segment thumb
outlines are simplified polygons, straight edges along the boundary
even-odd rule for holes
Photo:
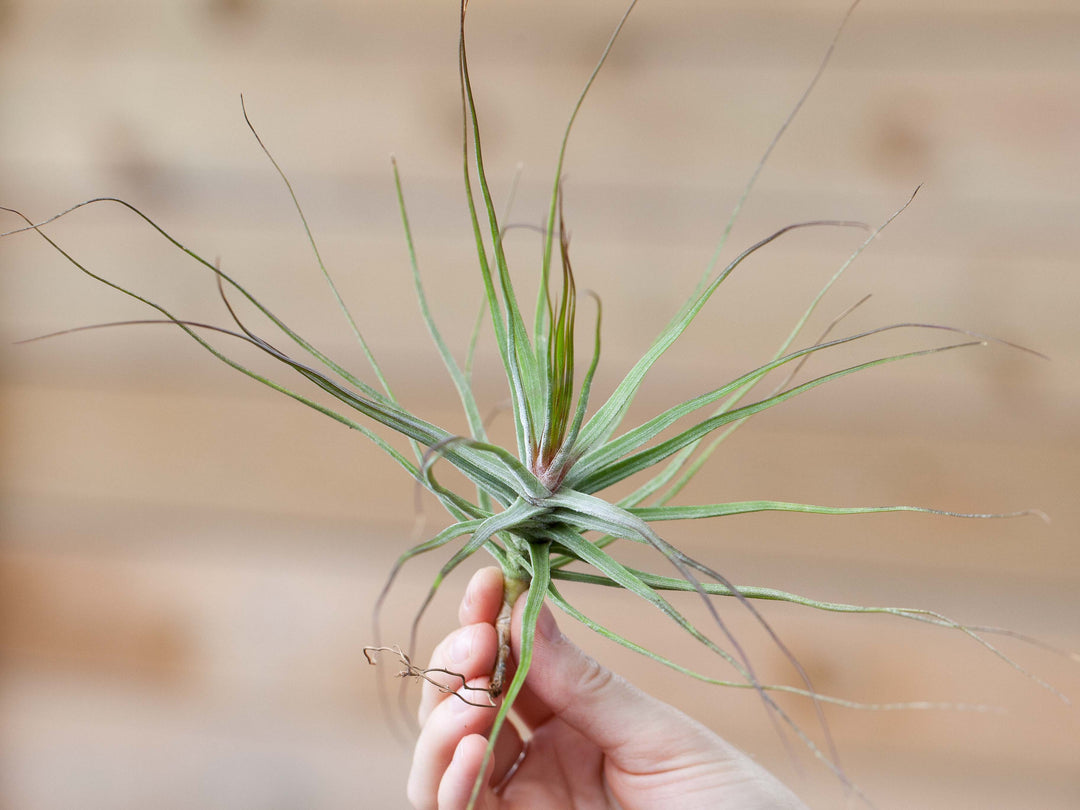
[[[531,703],[539,703],[542,707],[530,706],[526,720],[535,726],[554,715],[595,745],[618,766],[630,770],[646,765],[655,769],[658,756],[668,761],[700,757],[702,750],[715,748],[715,736],[687,715],[645,693],[586,654],[560,631],[549,609],[545,604],[538,619],[531,665],[526,681]],[[516,607],[513,626],[513,642],[516,654],[519,650],[522,610],[525,601],[522,597]]]

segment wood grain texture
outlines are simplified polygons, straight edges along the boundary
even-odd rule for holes
[[[414,492],[368,442],[234,375],[165,327],[101,331],[13,347],[12,341],[78,325],[142,316],[144,311],[87,280],[27,235],[0,240],[0,659],[0,806],[14,810],[401,806],[409,753],[390,738],[362,655],[373,597],[413,527]],[[1041,507],[1054,518],[976,523],[913,514],[844,518],[751,515],[707,525],[668,525],[667,537],[741,582],[773,585],[825,599],[926,606],[970,622],[1011,626],[1072,650],[1080,647],[1080,462],[1080,332],[1076,327],[1080,241],[1080,7],[1068,0],[863,0],[817,90],[779,146],[735,230],[727,254],[792,221],[830,216],[881,222],[922,182],[920,196],[843,281],[813,329],[870,291],[874,298],[849,321],[851,331],[891,321],[943,322],[999,336],[1051,354],[1050,363],[999,346],[877,370],[768,413],[731,438],[687,500],[771,498],[837,504],[908,502],[975,512]],[[40,218],[89,197],[112,193],[136,203],[351,367],[367,371],[321,282],[286,194],[242,122],[238,94],[300,195],[329,265],[404,402],[437,423],[465,429],[414,306],[388,158],[398,156],[435,316],[455,347],[463,347],[479,298],[460,189],[455,2],[9,0],[0,4],[0,201]],[[605,303],[605,358],[597,386],[609,391],[697,281],[747,176],[814,69],[844,9],[832,0],[642,2],[581,116],[567,157],[566,201],[579,284],[599,291]],[[824,616],[772,606],[770,615],[824,689],[862,700],[945,700],[1003,705],[1009,714],[829,712],[848,769],[882,808],[1074,808],[1080,804],[1078,713],[968,640],[887,618]],[[491,178],[501,200],[520,161],[524,167],[513,220],[539,221],[564,118],[622,6],[621,0],[472,2],[469,40]],[[797,234],[744,266],[650,378],[634,416],[646,416],[761,362],[860,235],[840,231]],[[117,207],[82,210],[49,230],[92,268],[148,292],[191,318],[224,319],[210,277]],[[649,690],[688,709],[777,770],[817,807],[837,807],[841,790],[808,759],[796,774],[752,696],[701,688],[575,630],[581,644]],[[581,608],[692,664],[709,664],[624,597],[578,589]],[[1077,699],[1077,666],[1009,641],[1006,651]],[[435,562],[419,563],[394,598],[389,634],[402,634]],[[437,601],[423,649],[448,628],[462,576]],[[507,243],[528,292],[537,240],[522,231]],[[485,404],[502,399],[494,352],[483,352],[477,374]],[[764,672],[791,678],[749,625],[739,624]]]

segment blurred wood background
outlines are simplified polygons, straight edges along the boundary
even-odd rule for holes
[[[363,655],[375,593],[414,528],[414,491],[365,439],[242,378],[166,327],[116,328],[16,346],[13,341],[75,326],[147,315],[139,306],[84,278],[31,234],[0,241],[2,500],[0,571],[0,804],[5,809],[402,807],[409,751],[388,732]],[[756,515],[668,528],[669,539],[743,583],[773,585],[827,600],[926,607],[975,624],[1006,625],[1067,649],[1079,649],[1080,301],[1080,6],[1070,0],[867,0],[856,12],[820,85],[781,142],[731,237],[726,256],[793,220],[833,217],[882,222],[922,182],[917,201],[856,264],[816,317],[811,333],[868,292],[874,297],[844,324],[851,331],[893,321],[941,322],[998,336],[1051,354],[1049,363],[999,345],[888,366],[819,390],[753,420],[724,446],[685,500],[778,499],[841,505],[907,503],[982,513],[1041,507],[1053,517],[971,522],[915,514],[842,518]],[[321,281],[288,196],[243,123],[238,96],[299,193],[328,263],[403,402],[437,423],[464,427],[414,306],[388,156],[397,154],[435,315],[455,347],[464,345],[480,298],[461,193],[454,1],[4,0],[0,4],[0,202],[40,219],[83,199],[114,194],[142,207],[185,243],[234,274],[321,347],[359,371],[368,371]],[[566,204],[579,286],[598,290],[606,310],[600,392],[609,390],[695,284],[756,161],[812,74],[844,10],[843,0],[646,0],[635,12],[579,119],[566,162]],[[961,635],[885,617],[823,615],[772,606],[766,612],[825,692],[868,701],[934,700],[1001,705],[1001,713],[829,711],[846,769],[882,808],[1077,808],[1080,804],[1080,714]],[[622,9],[622,0],[471,3],[471,57],[495,195],[504,200],[519,161],[523,167],[512,221],[539,222],[565,116]],[[862,237],[853,231],[794,233],[745,264],[650,378],[635,415],[650,414],[765,360],[809,299]],[[102,206],[70,215],[48,231],[93,270],[136,287],[188,317],[226,323],[210,277],[121,208]],[[794,769],[754,696],[696,685],[570,628],[588,649],[647,689],[683,706],[767,763],[817,807],[840,806],[840,786],[806,754]],[[691,664],[705,665],[691,645],[623,596],[577,589],[582,609]],[[1000,646],[1041,678],[1080,700],[1076,663],[1004,638]],[[391,602],[387,638],[404,642],[408,619],[438,562],[418,562]],[[450,579],[430,616],[417,658],[450,626],[465,572]],[[509,244],[525,290],[536,264],[537,238],[521,230]],[[491,407],[503,396],[490,348],[479,356],[480,387]],[[764,674],[790,679],[774,651],[747,636]],[[929,345],[924,334],[878,341],[877,349]],[[813,723],[807,705],[794,702],[795,717]]]

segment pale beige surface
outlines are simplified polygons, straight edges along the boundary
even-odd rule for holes
[[[13,348],[11,341],[76,325],[144,315],[138,307],[84,280],[32,237],[0,242],[3,547],[0,553],[0,808],[400,808],[408,754],[387,732],[363,655],[373,597],[413,527],[413,490],[365,440],[237,376],[164,328],[99,332]],[[963,522],[912,514],[840,518],[753,515],[706,525],[671,525],[666,536],[740,582],[774,585],[832,600],[926,606],[974,623],[1001,624],[1079,649],[1080,334],[1076,326],[1080,245],[1080,8],[1065,0],[930,3],[880,0],[859,7],[819,88],[783,140],[733,235],[728,255],[789,221],[830,216],[881,222],[921,182],[922,194],[838,288],[814,327],[871,291],[849,330],[900,320],[943,322],[1001,336],[1050,353],[1050,363],[999,347],[879,369],[790,403],[748,425],[718,455],[687,500],[780,499],[845,505],[909,502],[969,512],[1043,507],[1054,521]],[[404,402],[437,423],[463,428],[412,301],[387,156],[398,155],[436,316],[455,347],[463,345],[478,299],[459,184],[454,2],[7,1],[0,4],[0,201],[40,218],[87,197],[115,193],[144,207],[183,240],[241,278],[322,347],[360,371],[363,362],[320,282],[287,197],[241,121],[239,94],[299,192],[329,264]],[[608,391],[695,283],[745,179],[828,45],[842,2],[642,2],[582,114],[568,155],[566,203],[579,282],[605,299],[605,357],[597,387]],[[1003,705],[1008,714],[829,712],[846,768],[882,808],[1074,808],[1080,805],[1080,715],[967,639],[891,619],[817,615],[773,606],[767,613],[825,691],[868,701],[928,699]],[[622,3],[472,1],[472,63],[495,195],[504,198],[517,162],[525,165],[513,219],[538,221],[562,124]],[[796,234],[746,265],[652,375],[635,416],[647,415],[765,359],[803,305],[859,239],[855,233]],[[150,292],[188,316],[224,321],[210,278],[117,208],[74,215],[51,232],[96,269]],[[822,809],[842,803],[838,784],[803,753],[796,773],[754,697],[695,685],[579,632],[583,645],[645,687],[683,706],[766,761]],[[692,665],[712,666],[665,624],[618,595],[578,589],[583,610]],[[1007,640],[1002,645],[1042,678],[1080,699],[1078,666]],[[392,602],[390,638],[400,641],[435,561],[419,563]],[[441,595],[422,640],[425,650],[450,624],[462,574]],[[510,244],[526,289],[535,261],[535,237],[519,234]],[[490,348],[481,355],[481,390],[488,405],[502,397]],[[773,650],[749,640],[763,673],[790,679]]]

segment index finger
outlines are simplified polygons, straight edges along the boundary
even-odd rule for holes
[[[494,623],[501,607],[503,590],[503,576],[500,568],[493,566],[478,570],[471,579],[467,587],[458,611],[459,622],[462,626],[478,623]]]

